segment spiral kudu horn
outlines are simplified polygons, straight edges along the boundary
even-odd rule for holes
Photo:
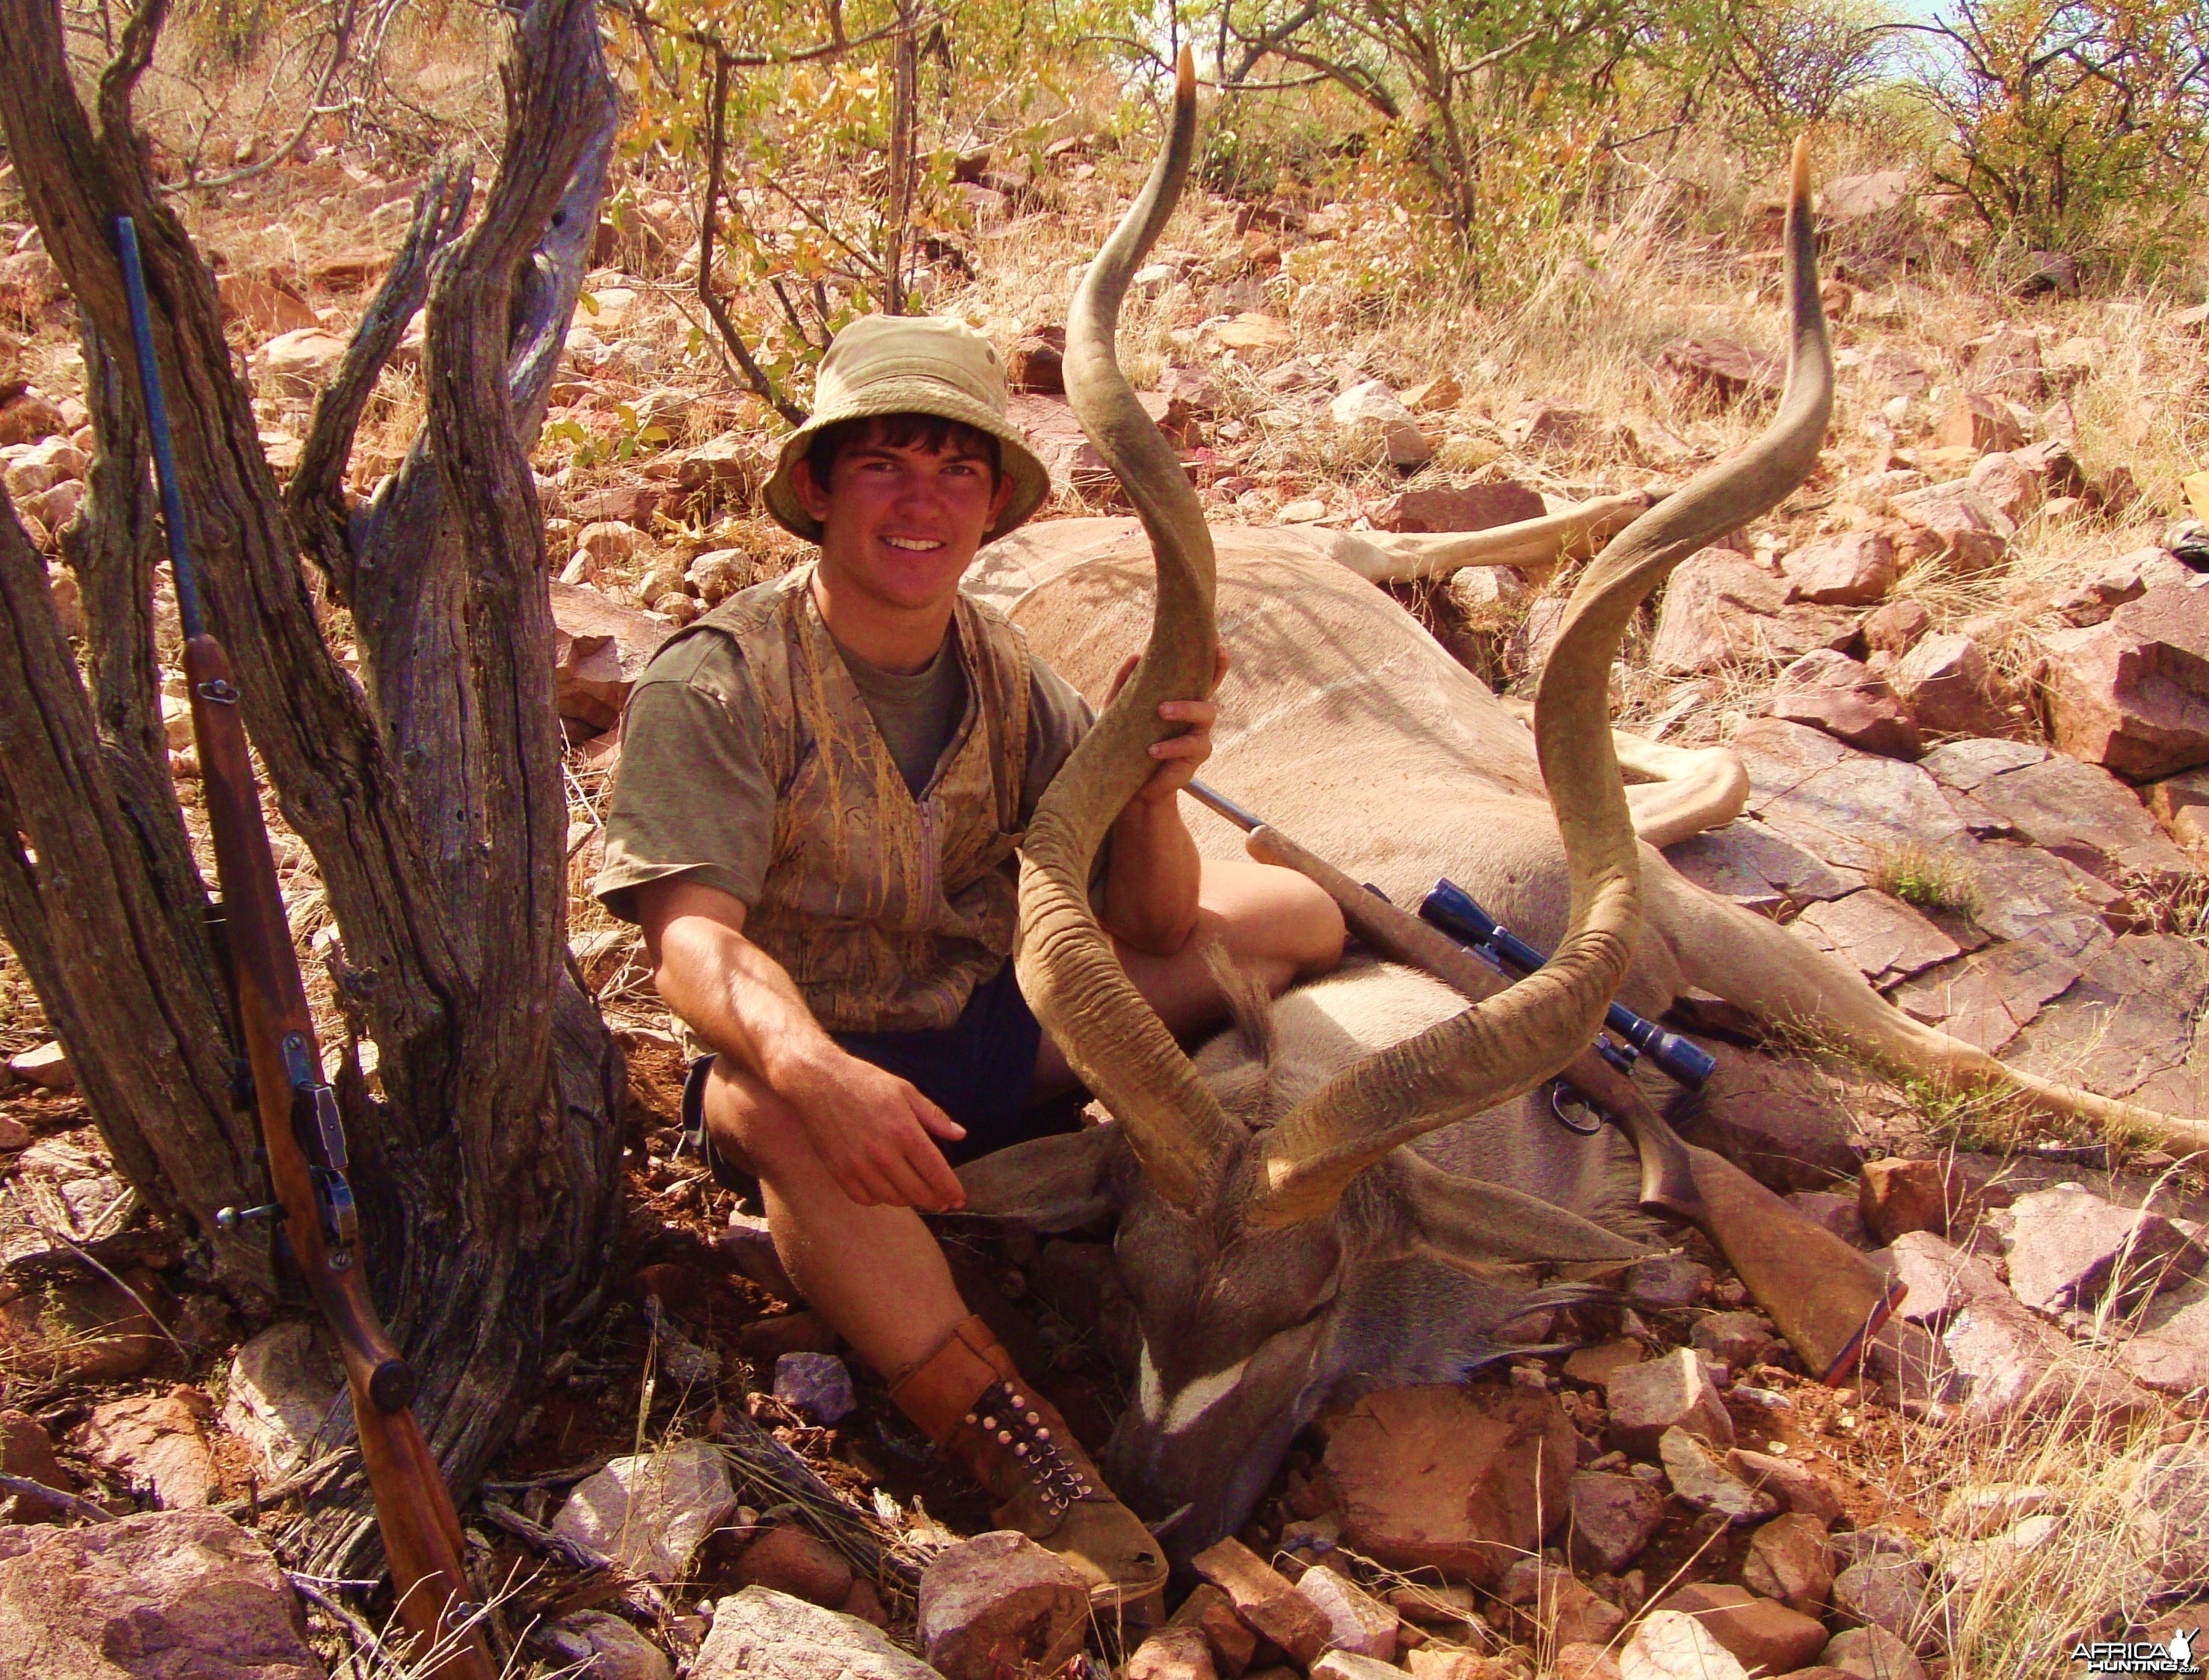
[[[1554,956],[1538,972],[1457,1016],[1344,1070],[1271,1131],[1249,1187],[1247,1218],[1258,1225],[1280,1225],[1327,1212],[1358,1172],[1412,1137],[1505,1101],[1552,1075],[1591,1040],[1629,962],[1640,925],[1637,846],[1608,726],[1608,674],[1627,623],[1645,597],[1679,562],[1712,538],[1771,509],[1809,474],[1824,435],[1832,404],[1832,370],[1815,273],[1805,144],[1798,140],[1792,160],[1786,244],[1791,335],[1786,385],[1773,425],[1738,456],[1704,473],[1621,533],[1589,568],[1574,593],[1538,690],[1534,726],[1540,764],[1564,843],[1572,897],[1569,926]]]
[[[1200,505],[1175,453],[1143,409],[1115,361],[1116,320],[1129,280],[1172,214],[1193,150],[1195,123],[1195,75],[1187,48],[1180,54],[1168,141],[1145,187],[1088,270],[1074,300],[1063,363],[1068,397],[1089,439],[1127,491],[1151,538],[1157,564],[1157,604],[1151,638],[1134,674],[1074,750],[1038,805],[1024,842],[1015,960],[1021,989],[1075,1069],[1118,1120],[1147,1180],[1172,1203],[1193,1206],[1230,1144],[1243,1135],[1200,1080],[1172,1036],[1128,978],[1088,906],[1087,874],[1099,843],[1129,799],[1156,767],[1147,748],[1179,728],[1158,719],[1160,702],[1208,695],[1215,670],[1214,553]]]

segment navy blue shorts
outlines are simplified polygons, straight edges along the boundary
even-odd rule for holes
[[[1078,1131],[1086,1092],[1032,1105],[1027,1100],[1044,1034],[1018,986],[1013,963],[1008,959],[992,978],[977,987],[956,1021],[948,1027],[899,1032],[837,1032],[829,1035],[846,1052],[909,1081],[967,1132],[963,1140],[935,1140],[953,1167],[1034,1137]],[[692,1063],[681,1105],[683,1124],[719,1183],[756,1203],[758,1182],[721,1157],[703,1132],[704,1088],[714,1058],[711,1054]]]

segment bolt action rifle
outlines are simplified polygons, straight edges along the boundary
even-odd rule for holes
[[[1725,1158],[1685,1142],[1647,1101],[1633,1081],[1591,1045],[1566,1065],[1558,1076],[1617,1123],[1635,1146],[1641,1166],[1640,1204],[1693,1224],[1712,1241],[1811,1372],[1827,1384],[1840,1383],[1858,1366],[1871,1340],[1902,1300],[1903,1286],[1883,1277],[1865,1256],[1826,1228],[1814,1224]],[[1503,989],[1508,977],[1444,933],[1308,851],[1250,810],[1201,782],[1191,781],[1185,791],[1245,832],[1246,850],[1258,861],[1297,870],[1327,892],[1342,911],[1348,927],[1370,950],[1387,960],[1424,970],[1475,1002]]]
[[[442,1473],[410,1409],[416,1378],[378,1321],[362,1270],[342,1123],[322,1063],[262,813],[230,657],[202,624],[183,516],[135,226],[129,217],[117,217],[115,227],[184,643],[184,666],[215,858],[238,1011],[274,1200],[258,1207],[221,1209],[216,1221],[226,1231],[265,1221],[274,1225],[334,1335],[351,1389],[357,1433],[402,1620],[440,1680],[491,1680],[495,1671],[470,1605],[459,1521]]]

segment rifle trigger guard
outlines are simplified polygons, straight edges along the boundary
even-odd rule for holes
[[[1550,1085],[1549,1103],[1553,1117],[1569,1132],[1580,1136],[1593,1136],[1602,1130],[1604,1122],[1602,1115],[1583,1102],[1578,1105],[1589,1107],[1591,1123],[1584,1124],[1568,1116],[1564,1100],[1567,1088],[1562,1081],[1553,1081]]]
[[[358,1239],[358,1219],[356,1205],[350,1186],[343,1173],[333,1168],[317,1166],[311,1169],[328,1249],[328,1262],[334,1271],[349,1270],[352,1263],[352,1249]]]

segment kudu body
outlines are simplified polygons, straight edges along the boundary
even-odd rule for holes
[[[1136,1400],[1116,1430],[1105,1473],[1183,1558],[1243,1522],[1294,1431],[1321,1402],[1355,1383],[1450,1380],[1503,1345],[1502,1333],[1544,1304],[1544,1267],[1613,1266],[1634,1256],[1632,1151],[1612,1132],[1577,1139],[1541,1112],[1542,1084],[1584,1047],[1634,960],[1645,872],[1607,722],[1607,673],[1626,622],[1670,568],[1716,534],[1769,509],[1808,473],[1831,408],[1831,371],[1811,256],[1806,169],[1797,155],[1790,238],[1791,380],[1774,425],[1756,444],[1640,517],[1587,569],[1544,677],[1532,736],[1376,590],[1332,562],[1235,551],[1219,592],[1219,620],[1236,655],[1235,689],[1208,777],[1256,802],[1278,791],[1291,828],[1402,898],[1447,868],[1555,947],[1541,973],[1474,1006],[1426,977],[1369,964],[1295,994],[1187,1058],[1126,979],[1086,906],[1088,863],[1116,812],[1148,771],[1159,700],[1205,692],[1215,637],[1213,539],[1178,464],[1117,371],[1111,343],[1121,291],[1172,206],[1193,135],[1193,85],[1184,57],[1173,135],[1150,184],[1088,273],[1070,317],[1066,367],[1073,406],[1139,511],[1156,563],[1094,558],[1042,584],[1015,612],[1040,650],[1092,695],[1150,619],[1144,657],[1038,809],[1023,852],[1019,969],[1024,991],[1116,1123],[1002,1152],[965,1169],[970,1211],[1062,1231],[1117,1211],[1117,1256],[1143,1334]],[[1737,767],[1703,757],[1641,813],[1661,829],[1738,804]],[[1628,999],[1658,1008],[1682,978],[1668,943],[1634,969]]]

